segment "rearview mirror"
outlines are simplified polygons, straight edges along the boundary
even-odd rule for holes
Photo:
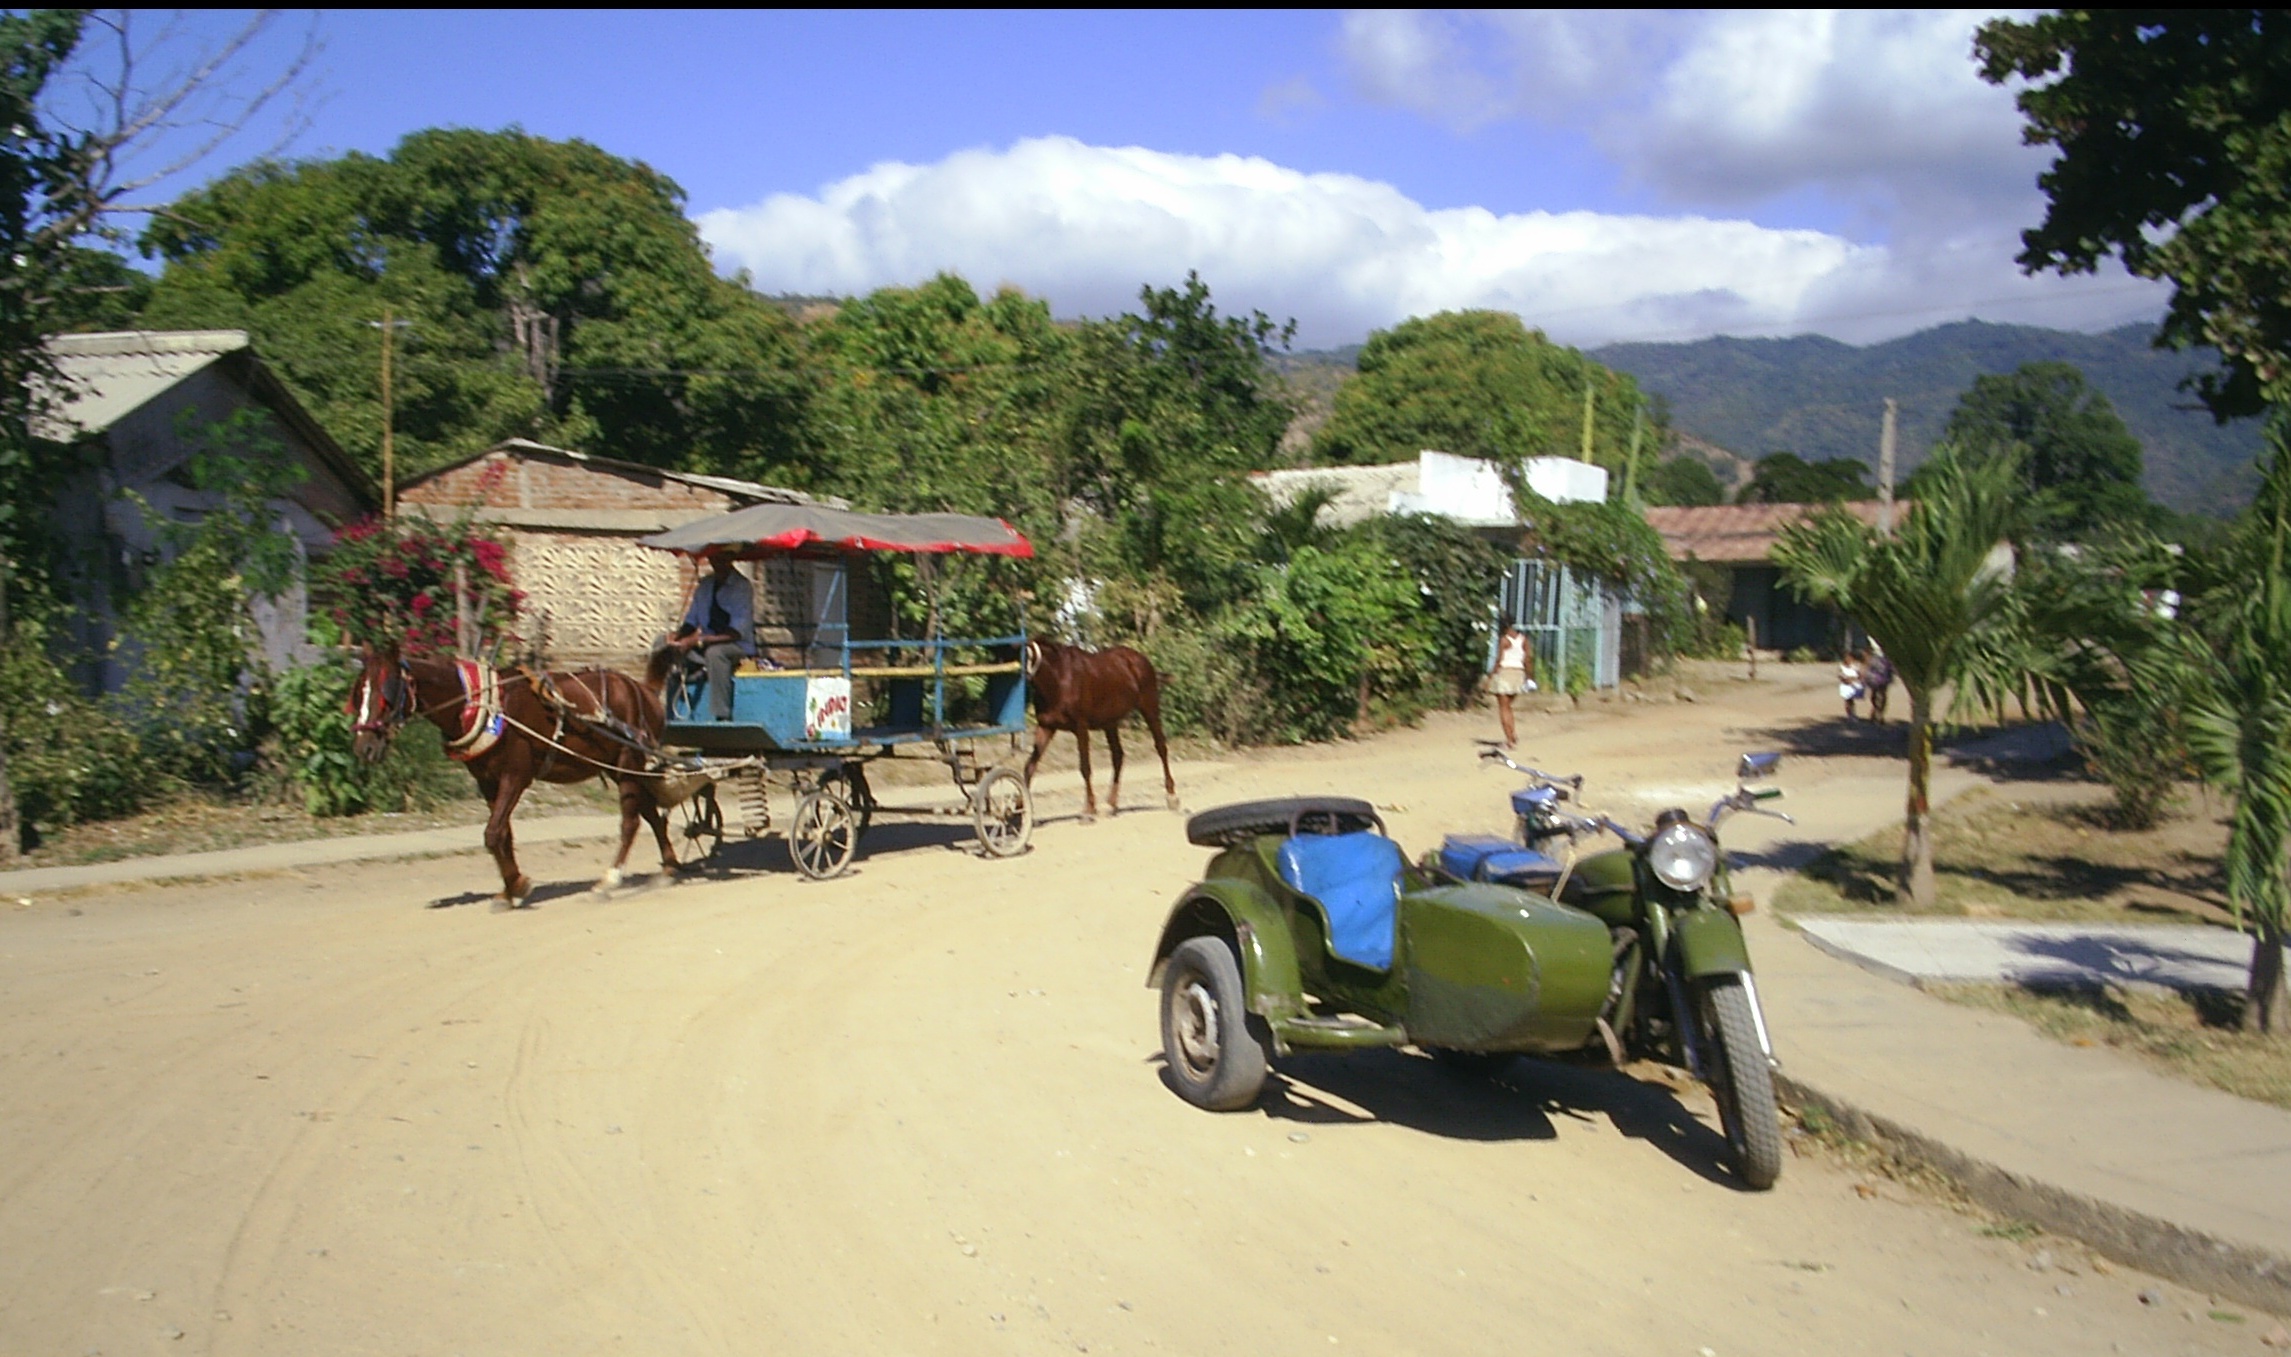
[[[1743,753],[1738,764],[1737,779],[1744,781],[1758,780],[1772,775],[1778,767],[1782,757],[1780,752],[1768,752]]]

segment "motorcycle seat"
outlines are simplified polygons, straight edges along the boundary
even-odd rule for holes
[[[1340,959],[1380,970],[1389,970],[1393,957],[1396,914],[1404,860],[1399,845],[1375,832],[1360,831],[1346,834],[1293,836],[1284,841],[1277,852],[1277,870],[1284,884],[1317,902],[1327,919],[1329,951]]]

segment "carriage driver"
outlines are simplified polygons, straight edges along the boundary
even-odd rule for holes
[[[733,702],[732,674],[742,659],[755,655],[752,589],[748,580],[736,570],[734,552],[718,546],[706,554],[712,573],[697,584],[682,624],[669,643],[687,654],[696,652],[705,663],[711,714],[715,721],[731,721]]]

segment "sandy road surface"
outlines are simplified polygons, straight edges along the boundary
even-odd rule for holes
[[[1461,1083],[1407,1052],[1292,1062],[1258,1111],[1220,1116],[1192,1110],[1158,1081],[1154,997],[1141,982],[1162,911],[1203,859],[1160,809],[1081,826],[1071,796],[1049,798],[1034,852],[1013,862],[980,861],[938,830],[880,828],[852,878],[805,886],[780,868],[597,899],[579,890],[602,860],[592,845],[529,855],[555,894],[529,913],[428,905],[486,885],[483,860],[463,857],[77,897],[0,913],[0,1353],[1332,1353],[1947,1353],[2259,1351],[2256,1332],[2183,1317],[2184,1293],[2143,1309],[2137,1277],[2030,1272],[2019,1247],[1888,1187],[1866,1200],[1841,1170],[1797,1159],[1771,1194],[1735,1191],[1707,1099],[1645,1080],[1520,1062],[1500,1086]],[[1620,811],[1632,786],[1666,800],[1723,789],[1732,751],[1781,718],[1829,710],[1820,673],[1709,691],[1701,703],[1527,721],[1537,758],[1590,773]],[[1451,718],[1383,740],[1183,771],[1189,804],[1325,789],[1373,796],[1411,851],[1448,828],[1503,828],[1502,780],[1475,772],[1464,740],[1487,722]],[[1841,757],[1785,770],[1809,838],[1881,817],[1899,799],[1898,765]]]

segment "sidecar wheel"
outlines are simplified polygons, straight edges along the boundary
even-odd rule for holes
[[[1222,939],[1202,935],[1178,945],[1166,964],[1162,989],[1161,1026],[1166,1065],[1175,1090],[1190,1103],[1209,1110],[1232,1111],[1250,1107],[1257,1098],[1267,1076],[1267,1053],[1248,1008],[1237,957]]]
[[[1738,981],[1726,977],[1710,983],[1704,991],[1705,1031],[1711,1036],[1710,1073],[1725,1131],[1744,1185],[1753,1190],[1769,1190],[1778,1179],[1782,1166],[1782,1138],[1769,1063],[1759,1045],[1749,996]]]

